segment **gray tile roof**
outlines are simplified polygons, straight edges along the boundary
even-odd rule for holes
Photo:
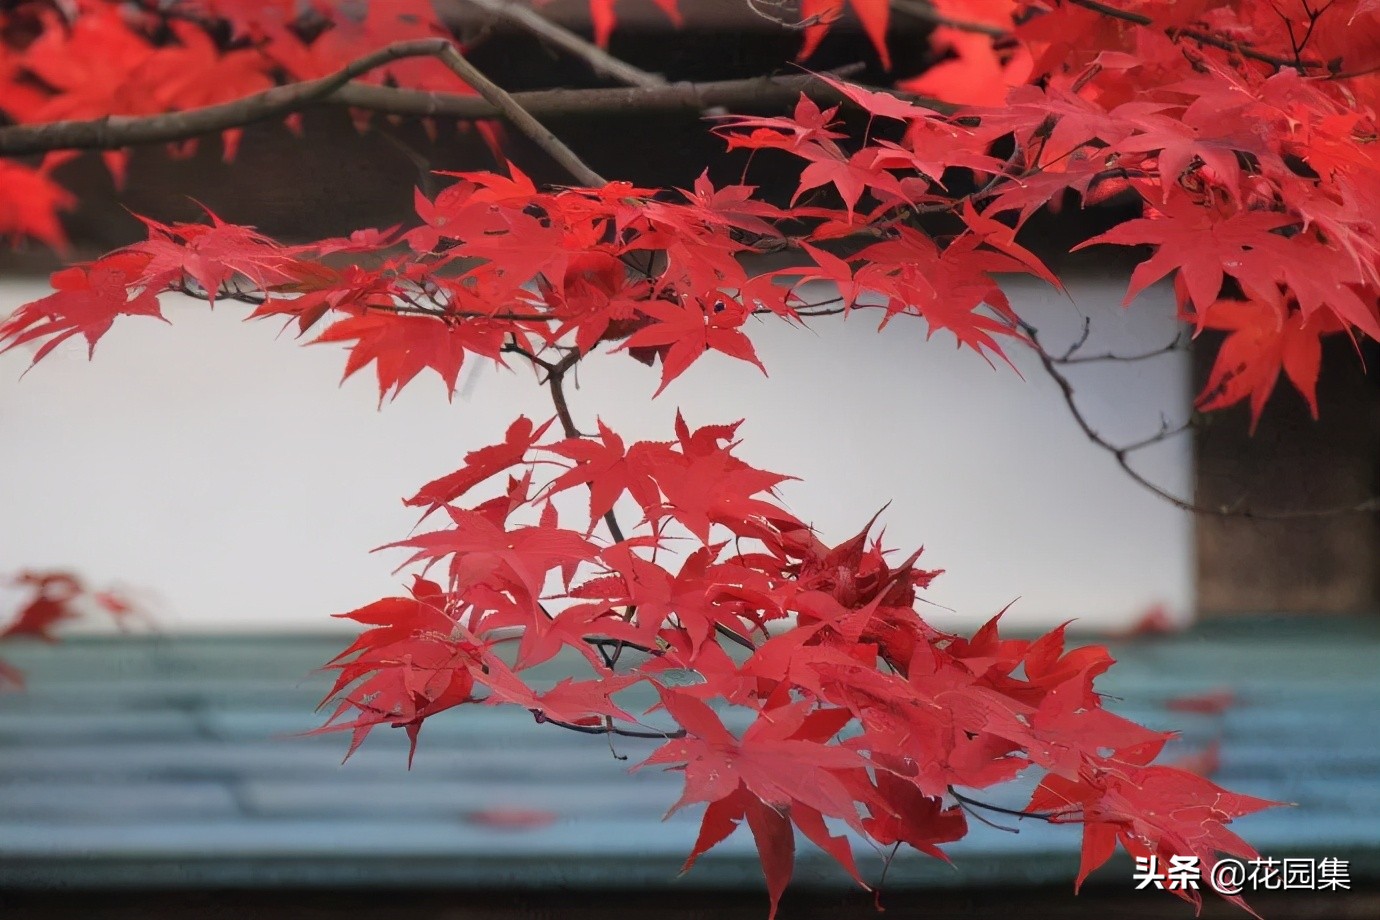
[[[535,725],[526,712],[480,707],[445,714],[427,723],[410,773],[402,733],[381,729],[344,765],[345,735],[298,736],[321,721],[313,711],[327,680],[314,670],[347,644],[342,636],[80,639],[53,646],[7,644],[3,655],[28,673],[29,690],[0,696],[0,886],[449,885],[551,887],[662,886],[671,882],[695,839],[696,810],[660,820],[679,792],[679,775],[652,770],[626,772],[652,745],[620,739],[616,746],[630,761],[614,760],[606,740]],[[1241,820],[1240,832],[1266,855],[1351,858],[1353,877],[1380,877],[1380,622],[1260,620],[1218,624],[1173,638],[1141,640],[1112,647],[1120,662],[1100,684],[1116,710],[1156,727],[1183,730],[1180,755],[1220,738],[1222,767],[1212,778],[1233,790],[1298,803]],[[954,867],[912,854],[891,867],[889,886],[1068,883],[1077,871],[1078,830],[1025,821],[1017,835],[975,824],[968,838],[950,847]],[[677,885],[761,887],[751,836],[743,832],[720,845]],[[1166,699],[1228,687],[1238,699],[1220,716],[1166,710]],[[846,885],[844,875],[818,853],[805,851],[795,877],[805,884]],[[987,792],[986,798],[1019,807],[1029,783]],[[1101,870],[1108,882],[1130,879],[1122,861]]]

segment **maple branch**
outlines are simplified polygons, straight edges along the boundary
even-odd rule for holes
[[[1296,57],[1292,59],[1264,53],[1222,36],[1196,29],[1172,28],[1164,30],[1171,38],[1185,38],[1195,42],[1225,50],[1256,61],[1268,64],[1276,69],[1290,68],[1302,71],[1311,68],[1324,68],[1323,62],[1302,60]],[[1093,0],[1066,0],[1071,4],[1106,16],[1146,27],[1155,27],[1154,21],[1150,16],[1121,9]]]
[[[500,348],[500,352],[518,354],[533,364],[542,368],[549,374],[554,370],[555,366],[554,364],[543,359],[514,342],[507,342]]]
[[[549,724],[580,733],[602,735],[615,735],[623,737],[664,740],[672,740],[687,737],[686,729],[667,731],[621,729],[609,723],[597,726],[576,724],[553,719],[546,716],[538,709],[532,709],[532,713],[536,722],[543,724]]]
[[[792,105],[802,92],[821,104],[852,103],[842,94],[809,73],[693,83],[679,82],[656,87],[607,87],[603,88],[537,90],[512,93],[514,100],[536,117],[581,118],[632,113],[642,114],[697,113],[713,108],[780,107]],[[450,93],[437,93],[351,82],[323,102],[327,104],[343,105],[384,114],[424,117],[441,116],[470,120],[496,117],[503,114],[482,98]],[[948,113],[957,108],[937,100],[895,90],[880,90]],[[863,68],[859,65],[842,67],[828,73],[841,77],[851,76]]]
[[[149,116],[111,116],[85,121],[64,121],[0,128],[0,155],[16,155],[62,150],[97,149],[110,150],[132,145],[179,141],[289,115],[326,98],[356,78],[398,60],[419,57],[438,57],[452,45],[446,39],[426,39],[396,42],[355,60],[330,76],[274,88],[230,102],[180,112]]]
[[[359,76],[404,58],[435,57],[584,185],[601,186],[606,182],[508,93],[468,62],[449,39],[421,39],[396,42],[362,57],[326,77],[273,88],[235,101],[177,113],[144,117],[113,116],[87,121],[65,121],[0,128],[0,155],[15,155],[63,149],[115,149],[136,144],[168,142],[239,127],[291,114],[328,97]]]
[[[227,103],[179,112],[145,116],[114,116],[84,121],[66,121],[0,127],[0,155],[20,155],[65,150],[112,150],[135,145],[175,142],[266,121],[318,106],[340,106],[388,115],[476,120],[502,117],[506,111],[485,98],[469,95],[430,92],[345,81],[329,92],[320,90],[325,79],[283,86]],[[823,104],[852,103],[843,94],[809,74],[691,83],[677,83],[656,87],[539,90],[507,94],[514,104],[535,118],[583,118],[603,115],[697,113],[713,108],[777,108],[792,105],[802,93]],[[947,114],[956,108],[941,101],[896,91],[880,90]],[[846,77],[860,68],[847,66],[831,72]]]
[[[548,19],[529,7],[507,0],[466,0],[469,4],[490,13],[583,60],[596,73],[630,86],[655,87],[667,85],[667,81],[659,75],[642,70],[614,56],[570,30]]]
[[[1076,424],[1091,443],[1112,455],[1118,465],[1137,484],[1181,510],[1195,514],[1266,521],[1286,521],[1330,517],[1344,514],[1380,512],[1380,496],[1374,496],[1349,504],[1318,508],[1283,511],[1259,511],[1239,504],[1215,506],[1203,505],[1177,495],[1147,478],[1130,464],[1129,457],[1134,452],[1184,433],[1194,427],[1191,421],[1175,428],[1164,425],[1158,433],[1138,441],[1119,445],[1108,440],[1095,429],[1079,407],[1072,382],[1059,370],[1059,365],[1074,362],[1050,354],[1039,341],[1037,328],[1022,320],[1018,320],[1045,372],[1055,383]],[[1166,353],[1172,349],[1166,348],[1145,357]]]
[[[1150,359],[1184,349],[1186,342],[1182,332],[1178,334],[1166,345],[1151,351],[1125,355],[1110,352],[1087,355],[1078,354],[1087,343],[1091,330],[1091,317],[1085,317],[1079,338],[1060,356],[1053,359],[1055,364],[1066,365],[1112,361],[1130,363]]]
[[[716,633],[732,642],[749,651],[754,652],[757,650],[757,646],[748,638],[720,623],[716,623],[715,626]]]
[[[586,164],[569,147],[525,109],[514,98],[466,60],[453,45],[447,43],[437,56],[456,75],[502,112],[510,122],[555,160],[583,185],[597,187],[607,184],[606,180]]]
[[[1062,813],[1056,812],[1035,812],[1009,808],[988,803],[965,795],[957,791],[953,785],[949,785],[946,790],[959,804],[975,808],[979,808],[996,813],[1023,818],[1031,818],[1057,824]]]
[[[795,13],[795,10],[783,10],[779,16],[776,12],[767,11],[769,7],[779,9],[786,7],[792,0],[746,0],[747,9],[760,18],[789,30],[798,31],[822,22],[822,14],[815,14],[799,20],[787,18],[788,13]]]

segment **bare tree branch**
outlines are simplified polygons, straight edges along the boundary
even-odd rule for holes
[[[627,85],[647,88],[666,85],[667,81],[659,75],[639,69],[610,54],[581,36],[543,16],[530,7],[507,0],[468,0],[469,3],[528,32],[542,40],[585,61],[595,73]]]
[[[114,116],[83,122],[57,122],[0,129],[0,154],[12,155],[62,149],[112,149],[135,144],[173,141],[238,127],[290,114],[331,95],[358,76],[403,58],[436,57],[488,103],[567,170],[582,185],[599,186],[606,182],[508,93],[468,62],[448,39],[428,39],[396,42],[354,61],[331,76],[275,88],[236,101],[173,114],[147,117]]]
[[[1372,513],[1380,511],[1380,496],[1373,496],[1350,504],[1288,511],[1264,511],[1251,508],[1239,502],[1232,505],[1208,506],[1174,494],[1146,477],[1131,465],[1130,457],[1134,452],[1185,433],[1191,426],[1163,426],[1158,433],[1130,444],[1115,444],[1100,434],[1083,413],[1077,401],[1073,385],[1060,369],[1061,364],[1069,363],[1067,354],[1062,358],[1049,353],[1039,341],[1038,330],[1023,321],[1019,326],[1027,336],[1045,372],[1056,384],[1076,424],[1091,443],[1110,454],[1126,474],[1137,484],[1178,508],[1193,514],[1267,521],[1282,521],[1321,518],[1354,513]],[[1167,348],[1153,354],[1167,353]]]
[[[0,155],[20,155],[62,150],[107,150],[142,144],[174,142],[278,118],[311,107],[323,105],[344,106],[389,115],[481,119],[505,116],[504,108],[482,97],[396,88],[346,81],[334,89],[321,87],[336,77],[288,85],[231,102],[188,111],[148,116],[114,116],[92,120],[19,125],[0,128]],[[582,118],[600,115],[639,113],[701,112],[711,108],[775,108],[792,104],[802,92],[823,103],[847,102],[847,98],[813,76],[804,74],[699,83],[677,83],[658,87],[531,91],[508,94],[512,102],[535,118]],[[945,103],[898,92],[894,94],[944,113],[955,109]],[[399,57],[380,58],[378,54],[369,56],[380,66]],[[847,76],[858,68],[840,68],[834,75]],[[358,62],[351,69],[358,74],[369,70]]]
[[[466,60],[453,45],[447,43],[438,55],[441,62],[489,102],[502,111],[505,117],[563,167],[583,186],[604,186],[607,181],[586,164],[562,141],[525,109],[515,99]]]
[[[694,114],[713,108],[777,108],[793,104],[802,92],[821,104],[847,102],[847,98],[810,74],[800,74],[697,83],[680,82],[654,88],[555,89],[512,93],[513,99],[536,118],[579,118],[632,113],[643,114],[685,112]],[[436,116],[469,119],[500,117],[501,112],[481,98],[351,83],[323,101],[327,104],[344,105],[385,114],[425,117]],[[888,90],[882,90],[947,114],[957,108],[941,101]],[[831,72],[844,78],[861,68],[850,67]]]
[[[187,111],[153,116],[112,116],[86,121],[65,121],[0,128],[0,155],[17,155],[58,150],[91,149],[116,149],[126,146],[177,141],[282,117],[322,100],[359,76],[404,58],[437,57],[452,44],[443,38],[397,42],[358,59],[330,76],[278,87],[234,101]]]

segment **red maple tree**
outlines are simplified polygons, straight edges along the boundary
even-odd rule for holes
[[[503,119],[569,170],[570,186],[538,187],[521,170],[460,172],[435,197],[418,196],[416,225],[289,246],[209,213],[200,223],[145,221],[149,238],[53,276],[54,293],[23,306],[0,325],[4,349],[31,345],[36,362],[69,337],[94,347],[121,314],[160,317],[160,292],[239,302],[348,349],[345,376],[373,367],[382,401],[431,370],[451,392],[467,359],[524,365],[553,398],[552,420],[516,419],[504,437],[406,499],[435,527],[398,542],[417,571],[408,592],[342,614],[367,628],[335,661],[333,728],[353,732],[352,748],[379,724],[417,732],[426,718],[460,705],[517,705],[552,727],[663,740],[644,764],[683,771],[681,807],[705,806],[688,864],[746,822],[760,853],[774,910],[791,872],[797,830],[862,882],[851,853],[857,840],[944,857],[940,845],[964,837],[977,793],[1035,767],[1045,775],[1023,813],[1084,827],[1079,884],[1120,845],[1134,856],[1254,856],[1226,824],[1273,803],[1229,792],[1187,770],[1153,763],[1168,738],[1103,710],[1094,680],[1114,662],[1101,646],[1066,649],[1062,627],[1034,641],[1001,637],[995,618],[970,638],[935,630],[915,608],[934,573],[885,549],[871,522],[834,544],[784,508],[776,489],[790,476],[753,467],[732,422],[680,419],[664,441],[629,442],[608,422],[577,423],[564,384],[582,360],[623,352],[660,370],[660,391],[710,351],[758,366],[749,317],[803,324],[861,311],[945,333],[990,362],[1032,348],[1051,371],[1057,363],[1001,292],[999,272],[1061,282],[1020,237],[1035,213],[1116,198],[1138,214],[1081,244],[1144,247],[1126,296],[1172,276],[1184,325],[1228,333],[1197,406],[1206,411],[1246,401],[1257,419],[1283,374],[1314,408],[1323,337],[1380,338],[1380,173],[1375,156],[1380,7],[1374,0],[936,0],[904,6],[930,22],[934,67],[889,87],[863,87],[834,74],[759,81],[756,88],[801,91],[786,115],[717,117],[711,128],[731,150],[772,151],[799,166],[789,202],[703,176],[688,189],[647,189],[599,176],[511,95],[476,70],[430,0],[356,4],[335,0],[190,0],[184,3],[31,0],[0,16],[0,222],[4,234],[62,248],[61,210],[74,204],[52,170],[81,151],[100,150],[118,178],[126,146],[221,136],[230,157],[242,127],[323,102],[351,107],[362,122],[383,113]],[[805,60],[843,17],[854,17],[885,67],[892,5],[884,0],[803,0],[783,25],[802,29]],[[628,106],[679,91],[565,32],[560,39],[602,72],[634,85]],[[528,685],[524,672],[573,649],[569,678],[543,692]],[[551,35],[540,10],[487,0],[477,5]],[[595,38],[605,44],[616,24],[613,0],[590,0]],[[648,683],[661,701],[651,713],[628,712],[619,694]],[[754,270],[749,255],[792,253],[790,266]],[[807,301],[801,288],[823,280],[839,292],[826,303]],[[735,735],[721,715],[733,709],[750,725]],[[844,127],[843,112],[866,115],[862,133]],[[655,0],[676,21],[676,0]]]

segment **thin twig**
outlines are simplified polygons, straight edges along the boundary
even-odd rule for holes
[[[602,735],[615,735],[623,737],[671,740],[687,737],[685,728],[666,732],[650,730],[649,731],[622,729],[607,723],[599,725],[582,725],[561,721],[547,717],[538,709],[533,709],[532,712],[537,722],[556,726],[580,733]]]
[[[1058,812],[1035,812],[998,806],[968,796],[957,791],[951,784],[948,788],[949,794],[959,803],[997,813],[1022,818],[1030,818],[1052,823],[1058,823],[1067,814]]]
[[[470,4],[484,10],[581,59],[596,73],[627,85],[647,88],[667,85],[667,81],[660,76],[630,65],[572,31],[548,19],[530,7],[506,0],[467,0]]]
[[[595,187],[606,185],[606,180],[591,168],[562,141],[526,110],[512,96],[477,69],[452,45],[447,44],[436,56],[453,72],[503,113],[510,122],[555,160],[584,186]]]
[[[1125,473],[1136,483],[1179,509],[1198,515],[1241,518],[1265,521],[1283,521],[1322,518],[1353,513],[1370,513],[1380,511],[1380,496],[1373,496],[1351,504],[1287,511],[1260,511],[1239,505],[1207,506],[1176,495],[1146,477],[1130,464],[1130,456],[1134,452],[1184,433],[1191,425],[1171,428],[1163,424],[1159,433],[1130,444],[1116,444],[1103,437],[1091,424],[1078,405],[1073,385],[1060,369],[1061,359],[1050,354],[1039,341],[1037,329],[1022,320],[1019,324],[1047,375],[1054,381],[1074,421],[1091,443],[1110,454]]]
[[[732,642],[750,651],[756,652],[757,646],[752,641],[726,626],[720,623],[715,623],[716,633]]]

